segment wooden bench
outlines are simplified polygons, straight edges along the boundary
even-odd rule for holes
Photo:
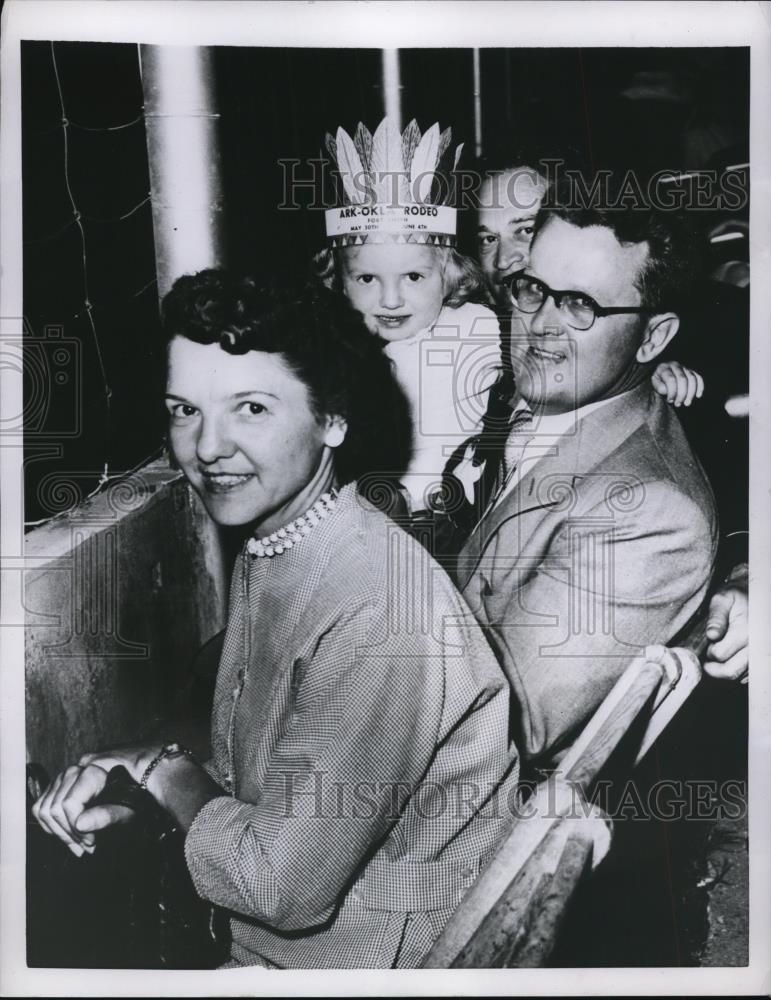
[[[539,784],[509,826],[494,856],[462,901],[424,961],[424,968],[467,968],[540,967],[546,962],[555,944],[566,908],[577,886],[609,850],[612,838],[612,823],[590,800],[592,784],[635,724],[643,733],[634,751],[633,762],[638,764],[701,680],[700,658],[706,646],[706,618],[699,620],[678,647],[653,646],[631,663],[557,767]]]

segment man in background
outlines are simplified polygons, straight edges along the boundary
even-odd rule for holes
[[[524,164],[491,171],[483,181],[480,189],[476,236],[478,258],[492,296],[500,311],[507,315],[512,311],[507,279],[527,265],[536,217],[548,185],[545,172]]]

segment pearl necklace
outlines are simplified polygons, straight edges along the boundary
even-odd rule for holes
[[[311,506],[307,512],[286,526],[260,539],[252,538],[247,541],[247,549],[255,558],[272,557],[292,548],[311,532],[312,528],[316,526],[332,512],[337,505],[337,493],[334,489],[331,493],[325,493]]]

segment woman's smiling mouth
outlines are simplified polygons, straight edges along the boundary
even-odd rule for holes
[[[240,474],[203,472],[202,475],[204,485],[207,492],[217,494],[227,493],[237,489],[245,484],[254,478],[254,474]]]

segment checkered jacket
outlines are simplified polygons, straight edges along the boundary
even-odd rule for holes
[[[494,657],[448,578],[423,548],[386,517],[364,504],[351,485],[342,490],[336,510],[295,547],[272,558],[255,558],[245,550],[233,575],[229,621],[217,683],[212,724],[212,759],[206,767],[226,792],[201,808],[187,835],[184,852],[199,895],[232,911],[233,963],[298,968],[414,967],[418,965],[489,855],[504,826],[518,775],[517,754],[509,742],[509,689]]]

